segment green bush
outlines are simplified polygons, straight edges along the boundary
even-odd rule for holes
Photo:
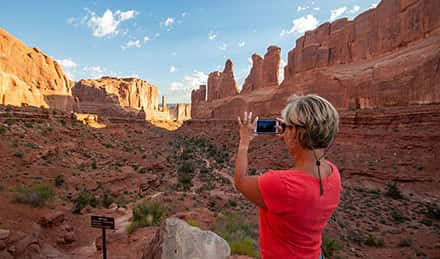
[[[252,256],[253,257],[259,257],[258,238],[258,225],[251,222],[246,218],[237,214],[229,213],[221,216],[216,220],[213,230],[215,232],[223,238],[228,242],[232,250],[232,254]]]
[[[85,189],[84,189],[78,193],[73,200],[74,206],[73,210],[71,211],[74,213],[80,213],[82,209],[89,205],[93,207],[96,207],[98,204],[99,203],[94,194]]]
[[[192,161],[185,161],[178,167],[177,171],[178,181],[178,185],[181,187],[185,190],[189,190],[192,186],[192,179],[194,175],[194,169]]]
[[[335,252],[341,249],[341,245],[336,240],[323,236],[322,239],[322,251],[323,249],[324,256],[328,257],[333,256]]]
[[[62,175],[57,175],[55,178],[55,186],[58,187],[62,186],[65,182],[64,175],[60,174]]]
[[[18,158],[23,158],[24,156],[25,155],[21,152],[17,152],[13,155]]]
[[[194,227],[201,228],[200,222],[196,221],[198,220],[193,220],[189,219],[188,221],[187,219],[187,223],[192,226]]]
[[[425,212],[426,216],[427,216],[432,219],[440,219],[440,209],[439,205],[432,203],[428,203],[426,206],[426,210]]]
[[[365,242],[365,245],[373,247],[384,247],[384,239],[381,237],[377,237],[372,234],[368,234],[368,236]]]
[[[42,184],[38,184],[29,188],[27,187],[21,187],[17,188],[16,193],[15,201],[19,203],[23,203],[28,204],[34,207],[43,207],[46,203],[54,198],[55,194],[50,186]]]
[[[258,257],[259,253],[254,244],[255,242],[254,240],[250,239],[243,239],[245,240],[233,241],[230,244],[231,249],[231,253],[237,255],[244,255],[252,257]]]
[[[160,225],[165,216],[167,212],[167,208],[162,206],[156,202],[144,202],[137,205],[133,208],[133,215],[130,224],[127,229],[128,233],[133,233],[136,229],[148,226],[156,226]]]
[[[396,182],[392,182],[387,184],[386,189],[385,196],[395,199],[402,199],[403,197],[402,193],[401,192],[399,187]]]

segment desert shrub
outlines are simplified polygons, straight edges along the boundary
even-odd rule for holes
[[[404,238],[406,239],[401,239],[398,246],[401,247],[408,247],[412,246],[413,241],[412,240],[411,238]]]
[[[103,145],[107,148],[113,148],[113,145],[109,143],[104,143]]]
[[[23,158],[24,157],[24,153],[20,152],[17,152],[13,155],[18,158]]]
[[[426,210],[425,212],[426,216],[432,219],[440,219],[440,208],[438,204],[430,203],[429,202],[426,206]]]
[[[192,179],[194,175],[194,169],[192,161],[184,161],[178,168],[177,170],[178,182],[179,187],[183,188],[185,190],[189,190],[192,186]]]
[[[0,184],[0,192],[5,190],[5,187],[4,186]]]
[[[258,226],[247,219],[237,214],[228,213],[221,216],[216,220],[213,230],[215,232],[227,241],[230,245],[232,254],[241,255],[245,255],[253,257],[259,257],[258,238]]]
[[[401,192],[399,187],[396,182],[392,182],[387,184],[386,189],[385,196],[395,199],[402,199],[403,197],[402,193]]]
[[[101,203],[100,201],[101,205],[105,208],[107,208],[114,202],[114,198],[110,195],[108,193],[104,193],[102,196]]]
[[[65,182],[64,175],[60,174],[62,175],[57,175],[54,180],[55,182],[55,186],[58,187],[62,186]]]
[[[128,233],[133,233],[136,229],[148,226],[156,226],[160,225],[165,216],[167,212],[167,208],[162,206],[156,202],[144,202],[137,205],[133,208],[133,215],[130,224],[127,229]]]
[[[91,167],[94,171],[95,169],[96,171],[97,167],[96,161],[92,161]]]
[[[187,219],[187,223],[192,226],[194,227],[201,228],[201,226],[200,222],[199,222],[196,220],[189,219],[188,221]]]
[[[94,194],[85,189],[83,189],[73,198],[74,207],[72,211],[74,213],[80,213],[82,209],[89,205],[93,207],[96,207],[98,204],[99,203],[97,198],[94,195]]]
[[[55,194],[50,186],[42,184],[38,184],[28,188],[30,187],[21,187],[17,188],[16,192],[15,201],[19,203],[23,203],[28,204],[34,207],[41,207],[45,205],[46,203],[54,198]]]
[[[119,196],[115,201],[115,203],[119,206],[117,207],[127,208],[127,203],[128,203],[124,196]]]
[[[24,126],[27,128],[33,128],[33,127],[32,123],[28,122],[24,123]]]
[[[406,217],[402,215],[402,213],[399,209],[395,208],[391,211],[391,216],[394,221],[400,223],[401,223],[408,219]]]
[[[367,239],[365,241],[365,245],[373,247],[384,247],[384,239],[381,237],[377,237],[372,234],[368,234]]]
[[[4,127],[0,127],[0,135],[4,134],[5,132],[6,134],[6,129]]]
[[[341,245],[335,240],[331,238],[326,238],[328,237],[324,236],[322,238],[322,249],[324,256],[328,257],[333,256],[335,252],[341,249]]]

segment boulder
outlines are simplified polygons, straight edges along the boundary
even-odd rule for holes
[[[4,240],[8,238],[10,235],[10,230],[8,229],[0,229],[0,240]]]
[[[64,213],[61,211],[53,211],[41,216],[38,222],[41,226],[46,227],[52,227],[57,226],[64,222]]]
[[[144,251],[143,259],[174,259],[194,259],[198,258],[223,259],[227,258],[230,254],[230,248],[226,241],[213,232],[200,230],[199,228],[190,226],[184,221],[177,218],[168,218],[152,240],[146,247]]]

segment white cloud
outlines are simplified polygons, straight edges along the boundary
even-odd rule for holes
[[[102,16],[95,15],[97,14],[87,9],[86,10],[89,14],[83,17],[80,23],[86,23],[88,27],[92,29],[93,35],[96,37],[106,37],[119,34],[118,27],[122,21],[126,21],[135,17],[138,13],[137,11],[131,10],[123,12],[118,10],[114,13],[109,9],[106,10]],[[74,25],[76,21],[69,18],[67,21]]]
[[[134,10],[130,10],[123,12],[118,10],[115,14],[118,16],[120,22],[128,20],[133,18],[139,14],[140,13]]]
[[[284,36],[293,33],[303,33],[307,31],[315,29],[318,26],[319,22],[313,15],[309,14],[310,15],[303,16],[292,21],[292,27],[287,30],[283,29],[279,36]]]
[[[73,17],[71,17],[66,20],[66,21],[68,24],[75,25],[77,24],[77,19]]]
[[[123,50],[134,47],[139,48],[141,47],[141,43],[140,40],[130,40],[124,45],[120,47],[123,49]]]
[[[346,6],[342,6],[342,7],[332,10],[331,9],[330,21],[334,21],[335,19],[339,17],[346,12],[348,8]]]
[[[172,52],[171,54],[172,56],[176,56],[178,54],[176,52]]]
[[[184,76],[182,80],[172,82],[167,90],[168,93],[166,95],[170,103],[173,102],[188,102],[192,89],[198,89],[200,85],[206,85],[207,79],[208,79],[208,75],[200,71],[194,70],[192,74]]]
[[[355,13],[359,12],[360,8],[360,6],[358,5],[354,5],[352,9],[349,11],[347,12],[351,13]]]
[[[320,10],[320,7],[314,7],[313,10],[318,11]]]
[[[168,17],[163,23],[165,26],[166,27],[173,25],[175,21],[174,18],[170,17]]]
[[[227,45],[228,44],[224,43],[220,46],[219,45],[219,49],[222,51],[226,51],[227,49]]]
[[[299,5],[297,8],[297,12],[299,12],[309,9],[309,6],[303,6]]]
[[[181,16],[182,18],[186,17],[188,14],[189,13],[183,12],[182,11]]]
[[[238,44],[239,47],[241,48],[245,46],[246,45],[244,41],[240,41]]]
[[[176,67],[173,65],[172,65],[169,70],[169,72],[174,73],[176,71]]]
[[[151,40],[150,39],[148,36],[144,36],[143,40],[145,44],[146,43]]]
[[[210,40],[214,40],[217,36],[217,34],[212,31],[211,30],[208,34],[209,41]]]
[[[83,72],[85,72],[85,78],[90,78],[94,79],[95,78],[99,78],[105,75],[105,69],[99,66],[87,66],[83,68]]]
[[[160,33],[155,33],[154,37],[156,38],[160,37]]]
[[[377,2],[372,4],[371,4],[370,8],[376,8],[380,1]]]
[[[71,58],[67,58],[65,59],[57,60],[57,62],[64,68],[62,69],[67,69],[76,68],[77,66],[77,65]]]

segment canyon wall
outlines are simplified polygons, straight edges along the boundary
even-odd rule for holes
[[[193,103],[193,119],[233,119],[241,112],[251,110],[262,116],[277,116],[291,94],[299,94],[316,93],[328,99],[340,110],[364,109],[440,103],[440,0],[383,0],[376,8],[370,9],[359,15],[352,21],[343,18],[330,23],[324,23],[314,30],[297,39],[295,48],[288,53],[288,63],[284,70],[284,79],[279,88],[276,83],[269,87],[264,81],[275,76],[264,77],[264,69],[268,75],[271,70],[264,66],[265,60],[255,54],[253,57],[253,67],[239,95],[230,96],[214,100],[208,98],[207,102]],[[208,80],[208,97],[211,84]]]
[[[73,82],[69,80],[58,63],[36,48],[29,48],[23,43],[12,36],[4,30],[0,28],[0,104],[18,106],[29,105],[39,107],[52,108],[67,111],[73,111],[75,108],[75,103],[71,93]]]
[[[279,70],[281,59],[281,49],[276,46],[271,46],[267,48],[267,52],[263,58],[257,54],[252,54],[252,67],[248,76],[245,80],[244,84],[242,88],[241,93],[247,93],[266,87],[274,87],[279,85]]]

